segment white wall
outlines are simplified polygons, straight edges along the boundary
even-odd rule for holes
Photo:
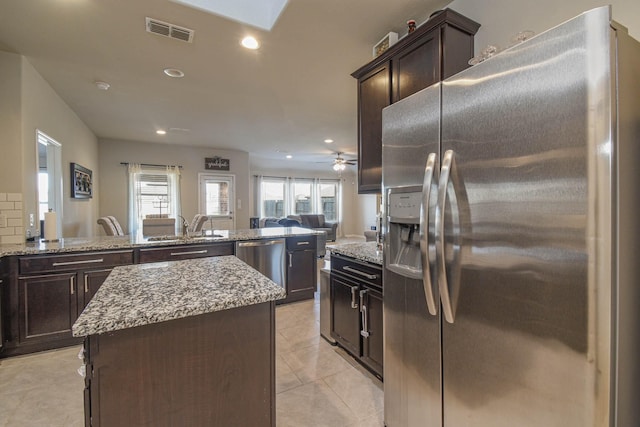
[[[93,171],[94,189],[99,183],[97,138],[37,72],[26,58],[22,57],[21,81],[22,105],[21,111],[22,123],[23,171],[23,189],[25,226],[29,228],[28,217],[32,212],[37,219],[37,207],[36,130],[38,129],[57,141],[62,145],[62,172],[63,184],[62,237],[93,236],[94,229],[98,216],[99,197],[95,192],[92,199],[72,199],[70,195],[70,162],[77,163]],[[32,232],[40,225],[36,222],[35,227],[31,228]]]
[[[123,162],[174,165],[181,165],[181,197],[182,214],[189,222],[198,211],[198,173],[210,173],[235,175],[236,198],[241,200],[241,209],[235,209],[236,221],[236,228],[241,229],[249,228],[250,206],[249,181],[249,156],[247,152],[221,149],[116,140],[100,139],[99,144],[99,168],[101,175],[99,194],[101,203],[99,216],[114,215],[125,229],[128,229],[127,210],[128,190],[126,166],[119,164]],[[205,158],[217,156],[230,160],[230,172],[205,171]],[[99,234],[104,234],[103,230],[96,225]]]
[[[24,240],[27,231],[34,235],[39,225],[36,220],[34,227],[29,226],[28,218],[30,213],[36,214],[37,199],[36,186],[36,128],[62,143],[63,192],[62,233],[63,237],[91,236],[93,232],[92,224],[97,220],[98,198],[81,201],[69,198],[70,190],[69,162],[76,162],[97,172],[97,140],[94,135],[36,71],[26,58],[12,53],[0,52],[0,127],[0,142],[2,149],[0,160],[0,193],[21,194],[21,211],[20,241]],[[98,179],[97,173],[93,178]]]
[[[537,34],[555,26],[583,12],[596,7],[611,4],[614,20],[627,27],[631,36],[640,40],[640,0],[610,0],[605,2],[594,0],[537,0],[533,1],[513,0],[453,0],[448,7],[482,24],[475,38],[475,48],[476,54],[489,44],[504,47],[509,46],[511,37],[523,30],[532,30]]]

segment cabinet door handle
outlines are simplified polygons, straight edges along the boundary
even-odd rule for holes
[[[367,290],[361,290],[360,293],[360,303],[361,307],[360,309],[361,313],[362,325],[362,330],[360,331],[360,335],[366,338],[370,335],[368,331],[368,319],[367,306],[364,300]]]
[[[374,280],[377,279],[377,275],[375,275],[369,274],[353,268],[349,266],[342,266],[343,270],[345,270],[355,274],[357,274],[370,280]]]
[[[292,268],[292,254],[293,253],[289,252],[289,268]]]
[[[358,303],[356,300],[356,294],[358,290],[358,287],[356,286],[352,287],[351,288],[351,308],[354,309],[358,309]]]
[[[53,262],[52,266],[63,266],[76,265],[83,264],[96,263],[100,263],[104,261],[103,257],[98,259],[84,260],[77,261],[59,262]]]
[[[75,276],[71,276],[70,279],[70,294],[73,295],[75,294]]]
[[[201,254],[205,254],[209,251],[207,250],[195,250],[197,251],[193,251],[175,252],[171,252],[170,254],[171,256],[190,255]]]
[[[88,275],[85,274],[84,277],[84,292],[87,293],[89,292],[88,283]]]
[[[298,246],[303,245],[308,245],[311,243],[307,241],[304,242],[297,242],[297,244]]]

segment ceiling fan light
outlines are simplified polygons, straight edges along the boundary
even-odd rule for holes
[[[345,164],[341,163],[335,163],[333,166],[333,170],[336,171],[341,171],[345,169]]]

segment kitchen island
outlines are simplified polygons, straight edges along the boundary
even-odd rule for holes
[[[85,336],[85,425],[97,426],[232,425],[275,426],[275,301],[286,296],[282,288],[232,255],[188,260],[123,266],[114,269],[73,326],[73,336]]]
[[[77,344],[81,340],[72,336],[71,327],[110,273],[112,269],[119,266],[233,255],[238,243],[283,238],[286,242],[287,260],[284,286],[287,292],[287,298],[278,302],[284,303],[313,297],[316,280],[316,237],[320,232],[299,227],[275,227],[262,229],[232,230],[215,230],[213,235],[183,237],[179,236],[156,236],[150,239],[139,236],[62,238],[59,242],[30,242],[12,245],[0,245],[0,278],[3,282],[0,330],[0,358],[8,357]]]

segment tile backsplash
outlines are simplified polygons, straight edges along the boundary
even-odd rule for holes
[[[0,192],[0,244],[22,243],[25,239],[23,208],[23,201],[21,193],[4,193]]]

